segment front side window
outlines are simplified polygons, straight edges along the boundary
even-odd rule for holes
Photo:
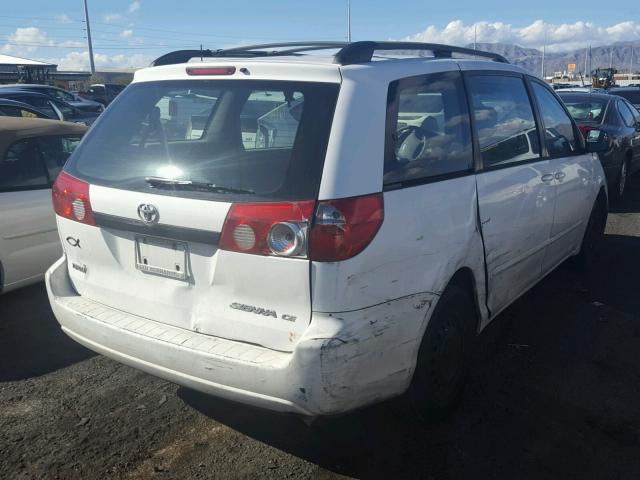
[[[551,157],[571,155],[577,152],[578,145],[571,119],[555,96],[544,86],[536,82],[532,82],[534,95],[537,101],[544,126],[545,132],[545,141],[548,153]]]
[[[339,85],[313,82],[222,80],[181,80],[136,83],[125,89],[105,112],[100,121],[88,134],[65,168],[70,174],[93,183],[119,188],[177,196],[241,202],[278,201],[312,199],[317,196]],[[194,187],[169,188],[167,180],[190,180]],[[148,177],[163,177],[165,186],[159,185]]]
[[[390,85],[388,97],[387,132],[384,172],[384,184],[388,186],[409,181],[418,181],[468,171],[472,168],[472,145],[468,111],[461,74],[457,72],[448,72],[409,78],[394,82]]]
[[[42,162],[36,139],[24,139],[16,142],[9,146],[0,163],[0,191],[23,190],[44,188],[48,188],[49,182],[46,171]]]
[[[477,134],[484,169],[540,158],[539,137],[533,112],[523,79],[519,77],[494,75],[474,75],[469,77],[469,93],[471,97],[475,126]]]

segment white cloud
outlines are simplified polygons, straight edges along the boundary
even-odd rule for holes
[[[35,52],[39,48],[42,46],[55,46],[55,42],[48,37],[46,32],[36,27],[27,27],[23,28],[17,28],[14,33],[10,34],[8,37],[8,41],[2,48],[2,52],[10,54],[22,54]]]
[[[135,0],[129,5],[128,9],[128,13],[133,13],[139,10],[141,6],[141,2],[137,0]]]
[[[55,22],[66,24],[72,23],[72,21],[68,15],[66,14],[57,14],[59,15],[55,15],[54,18],[57,21]]]
[[[515,27],[510,24],[499,22],[478,22],[467,26],[460,20],[454,20],[441,29],[433,25],[428,26],[424,31],[405,38],[404,40],[451,44],[456,45],[466,45],[474,43],[474,33],[478,42],[495,42],[516,44],[523,47],[540,48],[544,45],[546,36],[547,50],[552,51],[567,51],[591,45],[595,46],[612,44],[619,41],[630,41],[640,39],[640,23],[629,21],[620,23],[610,26],[598,26],[593,23],[580,21],[570,24],[550,24],[538,19],[529,25],[522,27]]]
[[[109,69],[118,68],[138,68],[148,66],[154,57],[150,57],[143,54],[123,54],[109,55],[94,53],[94,60],[97,70],[103,68]],[[88,51],[75,51],[68,53],[60,58],[52,58],[46,60],[57,65],[59,70],[89,70],[89,58]]]
[[[112,13],[108,14],[104,14],[103,18],[106,23],[109,23],[120,20],[122,18],[122,14],[116,13]]]
[[[124,30],[120,33],[120,37],[130,39],[128,38],[132,38],[133,34],[133,30],[131,29],[127,29],[129,30]]]

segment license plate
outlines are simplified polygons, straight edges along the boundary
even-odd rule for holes
[[[136,268],[146,273],[153,274],[174,279],[183,280],[187,280],[187,259],[188,251],[186,243],[153,237],[140,236],[135,238],[136,250]]]

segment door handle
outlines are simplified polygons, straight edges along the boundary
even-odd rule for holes
[[[555,179],[557,180],[561,180],[565,178],[566,174],[564,172],[560,171],[555,174]]]
[[[552,174],[545,174],[541,177],[541,181],[547,183],[553,180],[554,179],[554,175]]]

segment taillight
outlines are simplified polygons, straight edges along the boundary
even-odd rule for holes
[[[353,257],[365,249],[373,239],[381,226],[384,216],[384,210],[382,193],[366,196],[318,202],[314,215],[315,201],[238,204],[232,205],[224,224],[219,244],[219,249],[251,254],[306,258],[321,262],[331,262],[345,260]]]
[[[363,251],[375,237],[384,219],[384,206],[383,197],[381,193],[372,195],[334,200],[322,201],[318,203],[314,224],[310,237],[310,258],[315,261],[325,262],[342,261],[353,257]]]
[[[587,125],[578,125],[578,128],[584,137],[586,139],[588,136],[589,131],[596,130],[597,128],[593,126]]]
[[[312,217],[315,201],[259,203],[235,204],[231,207],[224,224],[218,248],[232,251],[262,255],[274,255],[292,257],[306,257],[308,248],[307,241],[308,232]]]
[[[52,197],[54,209],[56,214],[62,217],[89,225],[96,225],[89,197],[89,184],[69,175],[62,171],[58,176],[52,188]]]

